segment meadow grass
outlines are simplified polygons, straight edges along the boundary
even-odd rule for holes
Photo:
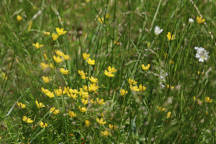
[[[206,144],[215,143],[216,132],[215,121],[216,117],[215,108],[216,97],[215,46],[215,22],[216,2],[211,0],[79,0],[0,0],[0,81],[1,85],[0,92],[0,144],[25,144],[29,143],[42,144],[60,144],[77,143],[108,144],[112,143],[121,144],[160,144],[191,144],[195,143]]]

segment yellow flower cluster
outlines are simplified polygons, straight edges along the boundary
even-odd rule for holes
[[[43,93],[50,98],[53,98],[54,97],[54,93],[50,91],[49,90],[42,87],[41,89],[42,93]]]
[[[26,116],[23,116],[22,119],[24,122],[29,124],[33,123],[33,120],[30,118]]]
[[[57,27],[56,29],[56,33],[52,33],[52,38],[55,42],[59,37],[59,36],[64,35],[68,32],[63,29],[65,28],[61,28]]]
[[[116,70],[115,67],[108,66],[107,70],[104,71],[104,74],[108,77],[114,77],[115,75],[113,74],[117,72],[117,68]]]
[[[130,86],[130,89],[135,92],[139,92],[147,90],[146,89],[146,87],[141,84],[140,83],[138,87],[137,85],[137,81],[133,80],[135,79],[130,79],[129,77],[128,82]]]

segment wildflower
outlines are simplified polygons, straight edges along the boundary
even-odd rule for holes
[[[102,125],[106,124],[106,120],[105,122],[103,118],[98,119],[100,118],[96,118],[96,122],[100,124],[101,125]]]
[[[170,88],[172,90],[176,87],[169,85],[167,85],[167,88]]]
[[[129,77],[128,81],[129,85],[136,85],[137,83],[138,82],[133,79],[130,79]]]
[[[5,72],[1,72],[1,73],[0,77],[4,80],[7,80],[8,78]]]
[[[90,57],[87,61],[88,64],[91,65],[95,65],[95,60],[91,59]]]
[[[132,86],[134,85],[130,85],[130,89],[133,91],[138,92],[140,91],[139,87],[136,85]]]
[[[77,116],[75,112],[71,111],[68,112],[68,113],[71,118],[73,118]]]
[[[63,56],[64,60],[69,60],[70,58],[70,56],[68,55],[63,55],[62,58]]]
[[[50,32],[43,32],[44,35],[49,36],[50,34]]]
[[[209,51],[208,53],[204,48],[200,47],[196,47],[194,48],[197,52],[195,57],[200,60],[199,61],[199,62],[203,62],[208,60],[209,56],[208,55]]]
[[[194,19],[193,18],[189,18],[188,22],[189,20],[189,23],[194,23]]]
[[[110,132],[106,130],[105,131],[101,131],[101,135],[104,136],[109,136],[110,134]]]
[[[114,73],[117,72],[117,69],[113,68],[115,67],[108,66],[107,70],[104,71],[104,74],[108,77],[114,77],[115,76]]]
[[[75,99],[77,98],[77,94],[68,93],[67,95],[72,98]]]
[[[28,116],[23,116],[22,119],[23,121],[29,124],[33,123],[33,120],[32,119],[27,117]]]
[[[41,48],[45,45],[42,44],[39,44],[38,42],[31,44],[37,49]]]
[[[90,84],[88,88],[89,90],[89,92],[96,92],[98,90],[99,86],[97,84],[93,83],[94,84]]]
[[[146,87],[141,84],[139,86],[139,91],[145,91],[146,89]]]
[[[168,120],[171,116],[171,112],[169,112],[171,111],[167,112],[167,116],[166,116]]]
[[[110,124],[108,125],[109,129],[113,130],[118,128],[116,127],[118,126]]]
[[[59,35],[55,33],[52,33],[52,39],[55,41],[58,39]]]
[[[83,98],[82,97],[81,101],[84,105],[88,104],[88,100]]]
[[[208,103],[212,103],[212,99],[209,97],[205,97],[205,102]]]
[[[20,102],[18,102],[16,103],[19,108],[24,109],[26,108],[26,105]]]
[[[39,124],[41,128],[45,128],[49,125],[48,124],[41,121],[40,122]]]
[[[59,71],[64,75],[65,75],[69,74],[69,70],[63,69],[65,68],[60,68]]]
[[[61,96],[63,93],[63,91],[60,87],[59,89],[55,89],[54,92],[56,96]]]
[[[163,29],[159,29],[161,28],[159,26],[155,26],[154,32],[156,36],[157,35],[158,35],[163,32]]]
[[[125,96],[128,92],[128,91],[124,89],[120,89],[120,94],[121,96]]]
[[[173,33],[173,35],[169,32],[168,31],[167,37],[169,41],[172,40],[176,39],[175,38],[175,35]]]
[[[102,99],[96,98],[96,102],[100,105],[101,105],[105,104],[104,99]]]
[[[62,35],[66,34],[68,32],[63,29],[65,28],[61,28],[57,27],[56,30],[56,31],[59,36]]]
[[[59,114],[60,110],[55,108],[56,107],[51,107],[50,109],[50,113],[53,113],[55,115]]]
[[[99,23],[103,24],[104,22],[104,18],[103,17],[99,17],[98,15],[97,19]]]
[[[87,60],[90,56],[91,55],[87,53],[83,53],[82,55],[84,60]]]
[[[38,109],[45,107],[45,105],[44,104],[40,102],[40,103],[36,100],[35,102]]]
[[[200,24],[205,23],[205,19],[199,16],[197,16],[196,19],[197,23]]]
[[[98,81],[98,79],[94,77],[91,76],[89,79],[92,83],[97,83]]]
[[[87,111],[86,107],[79,107],[80,111],[83,112],[83,113]]]
[[[49,83],[50,82],[50,78],[46,76],[42,76],[42,81],[43,79],[44,83]]]
[[[86,99],[89,97],[89,93],[84,91],[82,89],[79,91],[79,95],[83,98],[87,98]]]
[[[89,127],[91,123],[90,122],[89,120],[85,120],[85,126],[88,127]]]
[[[43,62],[42,63],[41,61],[40,66],[43,70],[45,70],[49,68],[49,65]]]
[[[55,51],[56,55],[61,56],[61,57],[65,55],[64,54],[62,51],[58,50]]]
[[[162,112],[166,111],[166,108],[158,106],[157,105],[157,109]]]
[[[50,98],[53,98],[54,97],[54,93],[50,91],[49,90],[42,87],[41,90],[44,94]]]
[[[22,21],[23,18],[21,17],[23,16],[17,15],[16,20],[18,21]]]
[[[86,79],[87,77],[86,76],[87,72],[86,74],[83,70],[78,70],[78,73],[81,77],[81,79]]]
[[[146,71],[149,70],[150,66],[150,64],[147,64],[146,67],[143,63],[142,66],[141,64],[142,70]]]
[[[60,63],[64,60],[59,56],[55,56],[54,54],[53,58],[56,63]]]

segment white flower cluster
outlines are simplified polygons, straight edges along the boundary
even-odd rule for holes
[[[159,26],[155,26],[154,32],[156,36],[157,35],[158,35],[163,32],[163,28],[162,30]]]
[[[208,54],[210,53],[203,48],[201,47],[196,47],[194,48],[196,51],[197,52],[195,57],[200,61],[198,62],[203,62],[208,60],[209,56]]]

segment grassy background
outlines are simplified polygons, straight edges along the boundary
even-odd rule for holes
[[[216,76],[215,67],[215,24],[216,2],[212,0],[194,1],[194,5],[188,0],[93,0],[89,2],[82,0],[77,1],[71,0],[16,0],[0,0],[0,70],[7,75],[7,79],[1,78],[0,99],[0,143],[80,143],[84,142],[89,143],[158,143],[215,143],[215,120],[216,116],[215,111]],[[80,79],[76,72],[81,69],[98,78],[100,87],[97,94],[91,94],[93,98],[99,97],[105,99],[106,105],[93,107],[87,114],[80,113],[76,119],[70,119],[66,114],[71,107],[78,107],[81,103],[75,103],[62,96],[61,98],[49,99],[41,93],[40,87],[45,87],[51,89],[67,86],[78,89],[89,82]],[[63,76],[54,70],[45,74],[40,68],[40,63],[45,60],[42,54],[46,53],[48,57],[48,62],[55,64],[56,69],[61,66],[54,63],[52,57],[57,48],[70,56],[70,60],[62,65],[71,71],[69,75]],[[94,120],[104,111],[106,121],[118,126],[117,130],[112,131],[110,136],[104,137],[100,135],[100,131],[106,129],[107,126],[100,127]],[[204,47],[209,53],[210,57],[207,62],[199,63],[195,56],[194,46]],[[66,35],[61,37],[55,42],[49,37],[43,35],[44,31],[54,32],[56,27],[62,27],[68,31]],[[135,93],[131,91],[127,82],[128,78],[132,78],[147,87],[146,91],[141,93]],[[107,78],[103,72],[109,65],[114,66],[118,70],[114,78]],[[195,5],[206,20],[206,24],[188,23],[189,18],[195,19],[199,14],[195,7]],[[89,66],[82,58],[82,52],[88,52],[96,62],[95,66]],[[61,114],[57,116],[48,115],[49,108],[54,105],[61,110]],[[29,115],[35,120],[35,124],[30,125],[22,122],[22,115]],[[35,99],[42,101],[48,107],[39,111],[35,106]],[[165,30],[159,36],[155,36],[153,28],[157,25]],[[46,129],[42,129],[36,125],[42,119],[50,124]],[[44,74],[52,77],[51,83],[45,85],[41,78]],[[27,105],[26,110],[21,110],[15,105],[19,100]],[[176,40],[168,41],[166,35],[169,31],[176,35]],[[141,64],[151,64],[150,70],[144,72],[141,68]],[[36,49],[31,45],[36,42],[44,44],[44,48]],[[128,89],[128,94],[123,97],[118,93],[121,88]],[[82,124],[85,119],[91,120],[91,126],[87,128]],[[160,82],[176,87],[173,89],[160,87]],[[157,106],[166,107],[165,113],[158,111]],[[204,102],[207,96],[213,99],[212,103]],[[160,76],[168,73],[165,81],[161,81]],[[21,15],[24,19],[20,21],[15,20],[17,15]],[[104,18],[104,23],[98,22],[98,17]],[[171,118],[166,117],[168,111],[171,111]],[[28,26],[31,21],[33,26]],[[108,13],[109,18],[105,17]],[[195,95],[196,100],[192,99]]]

